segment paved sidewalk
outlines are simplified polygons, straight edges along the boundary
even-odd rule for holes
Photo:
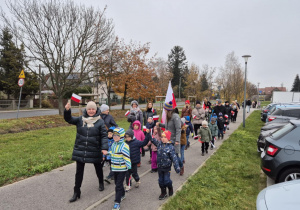
[[[64,209],[68,210],[95,209],[102,209],[100,210],[112,209],[114,198],[114,183],[110,184],[105,183],[105,190],[102,192],[98,191],[98,182],[93,164],[86,164],[83,182],[81,190],[81,198],[73,203],[67,202],[73,194],[73,190],[76,165],[73,163],[43,174],[32,177],[0,188],[0,209],[10,210],[11,209],[16,210],[20,209],[24,210],[41,209]],[[138,171],[141,178],[141,183],[140,188],[133,188],[126,194],[126,198],[121,204],[121,209],[140,210],[157,209],[167,200],[159,201],[158,197],[160,193],[160,189],[158,183],[158,173],[150,173],[151,166],[148,162],[149,158],[149,152],[146,152],[146,156],[142,158],[142,164]],[[228,137],[242,122],[242,109],[238,115],[237,123],[230,123],[230,129],[226,132],[224,140],[217,140],[215,149],[208,152],[205,156],[201,156],[201,146],[199,142],[190,138],[191,146],[188,150],[185,150],[185,172],[183,176],[176,174],[172,166],[171,178],[173,181],[174,190],[178,189],[195,171],[202,164],[211,156]],[[109,167],[104,167],[104,176],[108,176]]]

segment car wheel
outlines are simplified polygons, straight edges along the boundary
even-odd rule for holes
[[[295,180],[300,179],[300,168],[290,168],[286,170],[281,173],[278,178],[278,182],[283,182]]]

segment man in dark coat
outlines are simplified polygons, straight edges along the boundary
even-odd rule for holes
[[[118,127],[118,126],[113,118],[109,113],[109,106],[105,105],[107,104],[102,104],[100,108],[101,112],[100,117],[101,115],[102,120],[103,119],[107,130],[111,127]]]
[[[80,198],[81,191],[80,190],[83,178],[85,163],[93,163],[95,168],[99,183],[99,192],[104,190],[103,178],[102,161],[102,150],[108,150],[108,145],[107,132],[105,127],[104,122],[100,117],[100,110],[94,102],[90,101],[87,105],[85,110],[82,116],[78,117],[73,117],[71,114],[71,107],[69,103],[65,106],[64,115],[64,120],[70,124],[76,125],[77,131],[75,143],[72,156],[72,160],[76,160],[76,172],[75,179],[74,196],[68,201],[73,202]]]
[[[217,101],[217,104],[214,108],[214,114],[215,112],[218,117],[220,114],[221,112],[223,117],[225,114],[225,107],[221,104],[221,100],[219,98]]]

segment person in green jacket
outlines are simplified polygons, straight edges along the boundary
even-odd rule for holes
[[[202,152],[202,156],[204,156],[204,150],[205,150],[207,154],[208,152],[209,142],[212,141],[212,137],[210,129],[208,127],[208,122],[204,120],[202,123],[202,127],[200,127],[198,134],[199,140],[202,144],[202,148],[201,146]]]
[[[211,132],[212,139],[211,144],[211,151],[214,147],[215,141],[215,139],[218,134],[218,127],[216,123],[216,118],[212,118],[211,121],[208,126]]]

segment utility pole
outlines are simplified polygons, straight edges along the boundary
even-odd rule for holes
[[[39,64],[39,108],[42,108],[41,101],[41,82],[42,84],[41,79],[41,64]]]
[[[259,88],[260,82],[258,82],[258,101],[257,108],[261,106],[260,105],[259,100],[260,100],[259,93]]]

